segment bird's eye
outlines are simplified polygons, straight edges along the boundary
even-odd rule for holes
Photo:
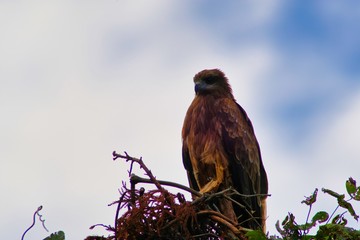
[[[215,83],[216,81],[216,77],[214,76],[207,76],[209,77],[205,77],[203,80],[206,84],[210,85]]]

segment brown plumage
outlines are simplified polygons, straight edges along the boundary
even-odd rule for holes
[[[187,171],[190,187],[203,193],[217,192],[232,187],[242,194],[250,195],[257,194],[267,194],[268,190],[267,176],[262,163],[259,145],[255,136],[252,124],[243,108],[237,104],[233,96],[231,88],[223,72],[217,69],[201,71],[194,76],[195,89],[196,95],[187,112],[182,131],[183,146],[182,151],[184,167]],[[233,199],[245,206],[246,210],[225,199],[218,200],[218,207],[222,213],[231,219],[238,222],[241,226],[254,229],[260,228],[265,229],[266,207],[266,197],[245,197],[235,196]]]

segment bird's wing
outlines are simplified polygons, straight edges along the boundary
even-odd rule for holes
[[[183,142],[182,151],[182,157],[185,170],[186,168],[189,184],[190,188],[194,189],[194,190],[198,191],[200,190],[195,178],[191,161],[188,148],[187,143],[186,141]]]
[[[222,126],[222,136],[224,148],[228,157],[230,175],[235,189],[242,194],[266,194],[268,189],[267,177],[262,162],[259,146],[255,136],[252,124],[243,108],[232,99],[225,99],[220,104],[220,109],[219,120]],[[261,217],[261,197],[255,197],[244,200],[239,198],[242,204],[245,204],[253,210],[256,217]]]

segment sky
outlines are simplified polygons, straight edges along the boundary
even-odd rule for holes
[[[56,1],[16,1],[0,1],[0,112],[0,190],[2,197],[0,208],[0,238],[5,239],[19,239],[32,222],[32,215],[39,206],[43,206],[41,213],[50,232],[64,231],[67,239],[83,239],[89,235],[108,235],[102,228],[88,229],[95,224],[113,225],[116,208],[107,205],[118,199],[121,182],[127,181],[129,164],[120,160],[112,161],[112,151],[126,151],[132,156],[142,158],[157,178],[187,184],[187,180],[181,157],[181,128],[186,111],[194,96],[192,77],[203,69],[218,68],[224,71],[229,80],[238,103],[246,110],[253,123],[269,181],[269,189],[267,229],[273,234],[277,234],[274,226],[277,220],[283,221],[288,212],[294,213],[299,224],[305,221],[308,209],[300,202],[317,188],[325,187],[341,193],[345,192],[344,182],[351,176],[359,181],[360,157],[359,142],[360,130],[357,126],[360,121],[360,9],[356,1],[201,1],[124,1],[118,0]],[[318,202],[312,211],[325,210],[331,212],[336,208],[336,200],[319,192]],[[38,222],[24,239],[42,239],[49,235]],[[352,221],[351,226],[359,229],[359,223]],[[142,170],[135,169],[137,174],[143,176]],[[360,212],[359,203],[354,207]]]

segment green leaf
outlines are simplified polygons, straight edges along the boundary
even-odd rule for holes
[[[311,223],[309,223],[303,224],[298,226],[300,230],[304,231],[308,231],[309,230],[316,225],[317,221],[318,223],[322,223],[324,222],[329,218],[329,214],[326,212],[324,211],[320,211],[316,213],[312,219]]]
[[[346,195],[341,195],[334,191],[328,189],[322,188],[322,190],[323,192],[328,194],[336,198],[344,198],[345,196]]]
[[[311,240],[315,239],[315,236],[313,235],[304,235],[306,236],[302,236],[301,240]]]
[[[327,225],[320,226],[315,238],[316,239],[343,239],[356,240],[360,239],[360,231],[354,230],[355,229],[345,227],[341,225],[335,224],[325,224]]]
[[[347,218],[346,220],[343,216],[344,213],[340,214],[339,214],[334,217],[332,221],[332,224],[336,224],[346,226],[347,222]]]
[[[284,237],[286,235],[286,231],[282,229],[281,229],[279,220],[278,220],[275,225],[276,228],[279,233]],[[283,223],[282,225],[284,225]]]
[[[289,218],[289,216],[288,214],[282,222],[282,225],[284,225],[288,222]]]
[[[316,202],[317,195],[318,191],[318,189],[316,188],[312,195],[308,197],[304,197],[307,198],[300,203],[305,203],[307,205],[311,205],[315,202]]]
[[[267,239],[265,234],[260,230],[252,230],[254,231],[250,231],[245,234],[248,239],[251,240],[265,240]]]
[[[359,201],[360,201],[360,187],[358,187],[356,192],[354,196],[353,197],[354,200]]]
[[[347,191],[351,197],[352,195],[353,197],[354,192],[355,193],[357,189],[356,185],[356,181],[352,178],[350,176],[349,180],[346,181],[346,187]]]
[[[44,239],[45,240],[65,240],[65,233],[62,231],[57,231],[59,232],[53,233],[49,236]]]
[[[330,215],[326,212],[324,211],[320,211],[316,213],[312,219],[313,224],[314,223],[319,222],[317,223],[322,223],[328,220],[329,216]]]
[[[304,224],[298,225],[299,230],[304,231],[308,231],[316,224],[312,223],[308,223]]]
[[[338,198],[338,202],[339,206],[344,208],[348,210],[350,214],[354,217],[355,220],[358,220],[359,216],[355,213],[355,211],[350,203],[346,201],[342,198]]]

